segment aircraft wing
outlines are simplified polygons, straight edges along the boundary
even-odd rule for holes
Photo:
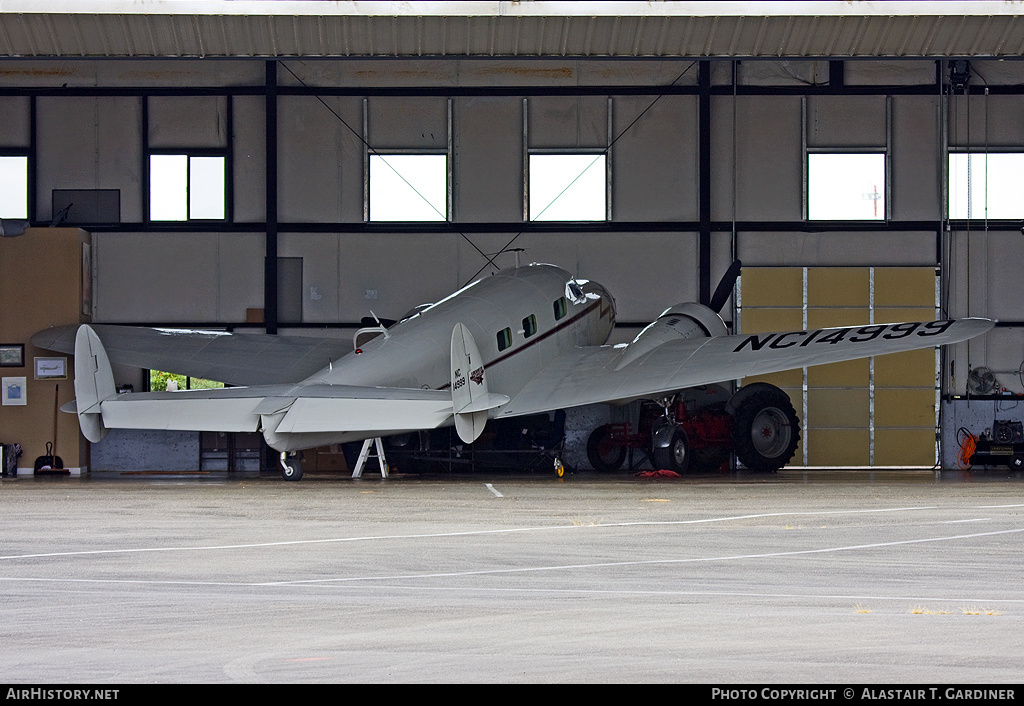
[[[214,380],[233,385],[264,385],[299,382],[351,351],[351,343],[348,339],[254,334],[240,334],[224,332],[109,325],[92,325],[103,343],[110,361],[119,364],[166,371],[187,376]],[[48,328],[32,336],[33,346],[73,355],[78,325]]]
[[[985,319],[964,319],[955,321],[912,322],[893,324],[756,334],[744,334],[670,341],[621,366],[627,346],[584,347],[562,355],[530,382],[502,410],[500,416],[516,416],[573,406],[602,402],[622,402],[643,398],[652,398],[688,387],[727,381],[744,377],[954,343],[976,336],[992,328],[995,322]]]

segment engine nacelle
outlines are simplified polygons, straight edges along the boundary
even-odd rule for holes
[[[727,335],[728,330],[722,318],[710,308],[693,302],[687,302],[668,308],[657,319],[642,330],[624,350],[616,367],[620,369],[665,343],[675,340],[682,340]]]

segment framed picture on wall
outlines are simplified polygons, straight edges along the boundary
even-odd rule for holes
[[[55,379],[53,380],[67,379],[67,357],[36,357],[34,360],[35,379],[40,380]]]
[[[24,344],[0,344],[0,367],[24,367]]]
[[[26,405],[27,392],[26,377],[3,377],[0,381],[0,403],[5,406],[14,405]]]

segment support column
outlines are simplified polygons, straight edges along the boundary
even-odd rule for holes
[[[266,61],[265,102],[265,146],[266,222],[264,292],[264,320],[267,334],[276,334],[278,325],[278,206],[277,199],[278,195],[277,180],[278,169],[277,150],[277,60],[271,59]]]

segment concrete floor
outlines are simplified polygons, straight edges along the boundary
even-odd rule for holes
[[[394,477],[388,480],[312,476],[291,484],[272,476],[238,479],[220,475],[158,475],[4,479],[0,484],[0,639],[4,683],[386,682],[593,682],[814,683],[1019,683],[1024,642],[1024,559],[1024,484],[1002,472],[937,476],[934,472],[791,472],[764,477],[644,481],[626,475]]]

